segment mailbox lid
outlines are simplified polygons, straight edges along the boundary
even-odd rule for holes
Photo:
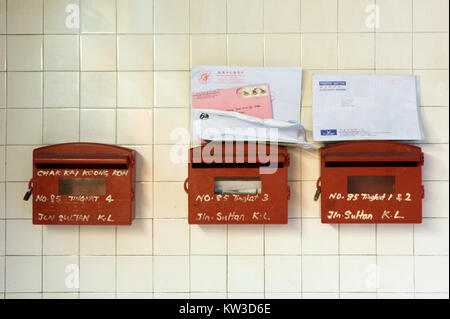
[[[120,164],[133,166],[134,164],[135,151],[130,149],[125,148],[114,145],[110,145],[97,143],[64,143],[60,144],[46,146],[34,149],[33,154],[33,162],[36,164],[81,164]]]
[[[341,143],[322,148],[321,151],[322,165],[331,167],[346,166],[355,166],[356,162],[361,162],[360,166],[380,166],[375,162],[387,162],[386,166],[410,166],[413,164],[407,164],[416,162],[418,167],[423,165],[423,154],[420,147],[402,143],[387,141],[357,141]],[[352,163],[346,165],[345,162]]]
[[[278,163],[282,165],[289,165],[289,155],[286,147],[280,146],[273,144],[260,143],[236,142],[231,143],[223,142],[210,142],[208,144],[196,147],[190,149],[190,163],[193,164],[232,163],[245,163],[250,164],[254,163],[258,166],[266,165],[268,162],[273,163]],[[233,168],[237,166],[229,166]]]

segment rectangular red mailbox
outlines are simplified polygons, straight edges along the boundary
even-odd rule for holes
[[[423,164],[423,153],[419,147],[401,143],[382,141],[354,141],[329,146],[321,149],[321,177],[318,182],[318,188],[321,192],[321,215],[322,223],[422,223],[422,199],[424,195],[424,189],[421,183],[421,168]]]
[[[190,149],[189,160],[188,178],[185,183],[185,188],[189,198],[189,224],[287,224],[289,190],[287,174],[289,163],[289,155],[285,147],[265,144],[254,144],[245,142],[223,143],[216,142]]]
[[[30,183],[29,193],[33,194],[33,224],[64,225],[130,225],[134,216],[135,176],[135,151],[117,146],[93,143],[65,143],[38,148],[33,151],[33,177]]]

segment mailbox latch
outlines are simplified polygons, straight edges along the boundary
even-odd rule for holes
[[[316,185],[316,191],[314,197],[314,201],[317,201],[320,195],[321,191],[321,178],[320,176],[317,180]]]
[[[31,178],[28,184],[28,190],[25,194],[23,198],[24,201],[28,201],[32,193],[33,185],[32,179]]]

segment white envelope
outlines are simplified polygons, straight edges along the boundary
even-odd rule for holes
[[[293,123],[271,119],[262,119],[235,112],[204,109],[192,109],[192,132],[199,138],[203,140],[224,141],[254,141],[252,142],[264,141],[282,144],[295,144],[305,148],[312,148],[311,144],[306,142],[305,130],[299,122]]]
[[[314,74],[312,78],[313,96],[313,140],[318,141],[373,140],[420,140],[424,138],[420,121],[416,82],[415,76],[386,75],[359,75],[337,74]]]

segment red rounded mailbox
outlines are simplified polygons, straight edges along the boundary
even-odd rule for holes
[[[188,178],[185,183],[185,189],[189,196],[189,224],[285,224],[288,220],[288,201],[290,193],[287,183],[287,171],[289,164],[289,155],[285,147],[260,143],[237,142],[231,143],[212,142],[208,144],[190,149],[190,156],[188,174]]]
[[[24,199],[28,199],[29,195],[33,193],[33,224],[64,225],[130,225],[134,216],[135,176],[135,151],[117,146],[93,143],[65,143],[38,148],[33,151],[33,177],[30,183],[30,189]]]
[[[422,199],[424,195],[424,189],[421,183],[421,169],[424,157],[420,147],[395,142],[381,141],[357,141],[337,144],[321,148],[321,176],[318,182],[318,189],[321,193],[321,215],[322,223],[422,223]]]

